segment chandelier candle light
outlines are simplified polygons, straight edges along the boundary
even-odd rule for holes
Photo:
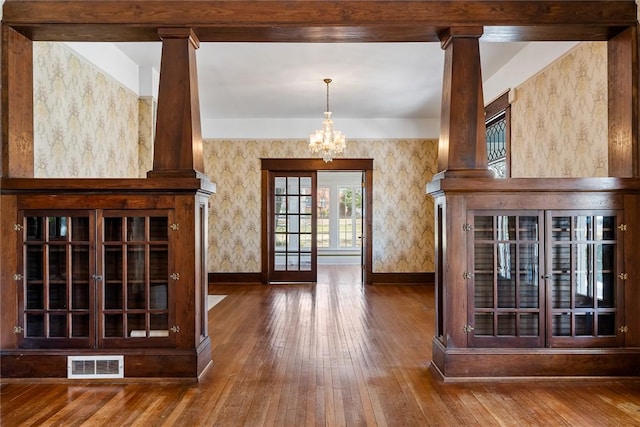
[[[310,135],[310,141],[309,146],[311,153],[315,155],[320,154],[325,162],[331,162],[334,156],[343,153],[345,148],[345,137],[341,131],[335,130],[333,128],[333,122],[329,108],[329,85],[333,80],[329,78],[325,78],[323,81],[327,84],[327,106],[324,114],[325,118],[321,129]]]

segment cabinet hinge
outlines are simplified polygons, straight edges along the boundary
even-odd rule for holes
[[[628,276],[628,274],[626,273],[619,273],[617,277],[621,280],[627,280]]]
[[[17,281],[19,281],[23,279],[23,275],[19,273],[17,273],[13,275],[13,279]]]
[[[15,334],[19,334],[23,333],[23,328],[20,326],[14,326],[13,329],[13,333]]]
[[[473,273],[468,272],[464,272],[463,275],[463,279],[468,280],[466,279],[471,279],[473,277]]]
[[[627,333],[628,331],[628,326],[624,325],[619,328],[619,331],[622,333]]]
[[[627,225],[625,224],[620,224],[617,228],[621,231],[626,231],[627,229]]]
[[[176,231],[180,229],[180,225],[177,223],[172,223],[169,227],[171,230]]]
[[[464,333],[472,333],[470,332],[474,331],[474,327],[470,325],[464,325],[462,329]]]
[[[14,224],[13,229],[14,227],[14,231],[22,231],[24,227],[22,226],[24,225],[18,224]]]
[[[179,273],[173,273],[170,275],[171,279],[175,280],[179,280],[180,278],[180,277]]]
[[[473,226],[471,224],[467,223],[466,223],[462,225],[463,232],[464,231],[471,231],[473,230]]]
[[[171,327],[170,330],[175,333],[179,333],[180,331],[180,327],[176,325],[175,325]]]

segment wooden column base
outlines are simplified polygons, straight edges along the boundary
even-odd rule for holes
[[[482,380],[515,378],[519,379],[553,377],[617,377],[640,376],[640,348],[564,349],[551,348],[537,349],[491,348],[464,348],[456,349],[446,348],[437,337],[433,339],[431,368],[435,375],[446,381],[478,379]]]
[[[67,378],[67,356],[124,355],[124,378],[189,379],[196,381],[211,362],[211,342],[208,336],[197,349],[182,350],[172,349],[137,349],[133,350],[123,349],[73,349],[63,350],[29,349],[3,350],[0,354],[2,361],[0,374],[1,378]],[[92,381],[85,379],[81,381]]]

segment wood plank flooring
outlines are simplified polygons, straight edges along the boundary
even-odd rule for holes
[[[82,381],[61,383],[13,382],[2,384],[0,391],[0,423],[3,427],[28,425],[99,426],[362,426],[525,426],[640,426],[640,380],[603,380],[515,382],[483,382],[446,384],[434,379],[428,369],[434,325],[434,298],[432,286],[362,286],[358,284],[358,270],[323,269],[317,285],[218,285],[209,287],[212,293],[229,295],[209,312],[209,331],[212,338],[213,365],[206,371],[199,383],[87,383]]]

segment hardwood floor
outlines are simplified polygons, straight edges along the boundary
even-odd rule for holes
[[[239,426],[292,426],[315,425],[336,426],[515,425],[625,426],[640,425],[640,380],[594,380],[515,382],[484,382],[445,384],[435,379],[428,369],[434,325],[434,298],[432,286],[360,286],[357,269],[340,273],[330,268],[319,275],[318,285],[218,285],[210,287],[211,293],[229,295],[209,312],[209,331],[212,338],[213,365],[206,371],[199,383],[87,383],[82,381],[61,383],[13,382],[2,384],[0,398],[0,426],[38,425]]]

